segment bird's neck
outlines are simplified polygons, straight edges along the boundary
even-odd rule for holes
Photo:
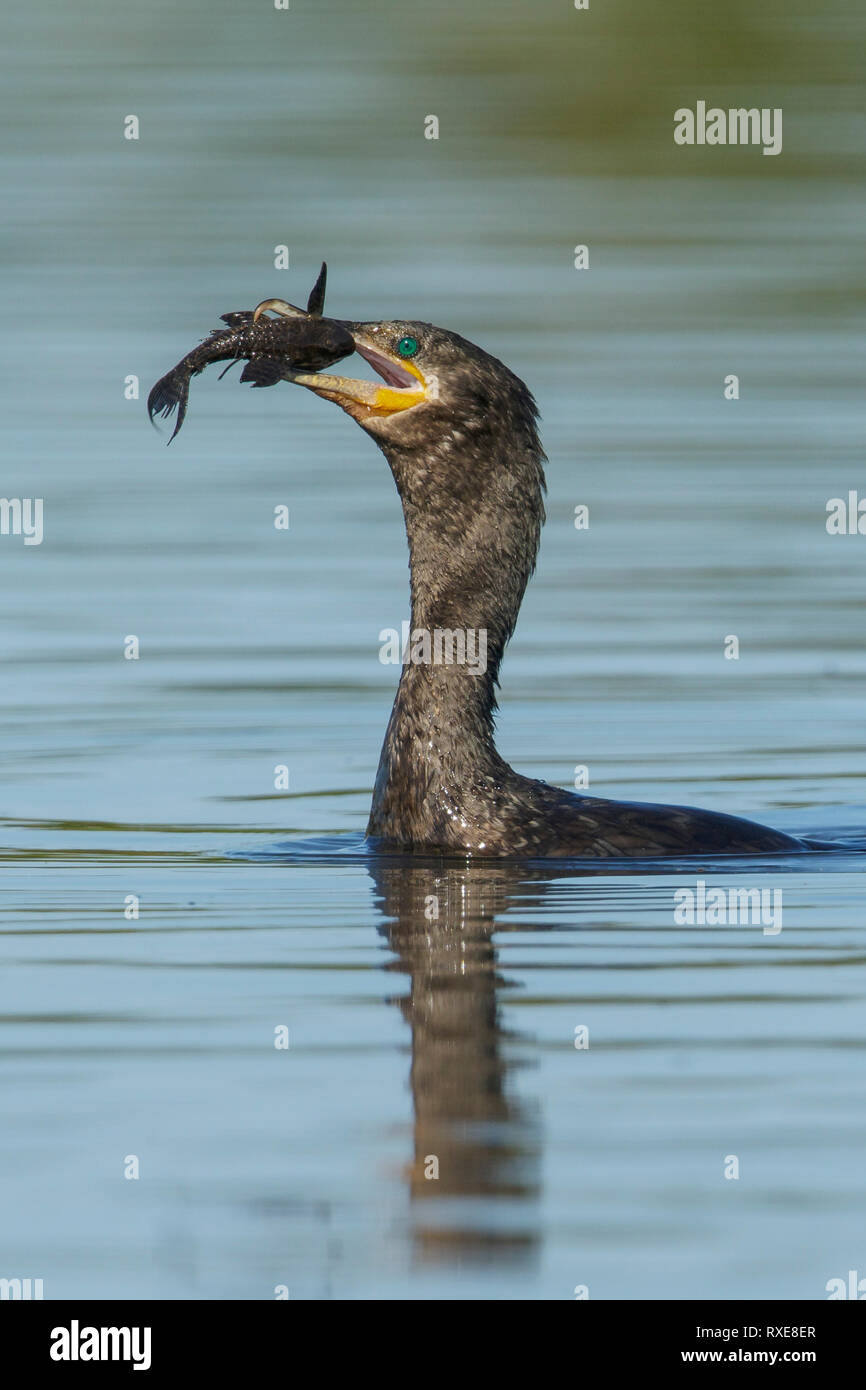
[[[470,791],[486,779],[495,783],[506,769],[494,746],[495,690],[504,649],[512,632],[537,553],[543,516],[541,455],[538,449],[517,462],[512,454],[505,460],[487,460],[487,488],[455,496],[451,459],[451,484],[438,494],[436,479],[450,476],[437,471],[435,459],[418,487],[405,484],[398,464],[389,458],[400,488],[410,552],[411,614],[400,682],[382,750],[368,833],[407,843],[437,835],[435,821],[459,816]]]

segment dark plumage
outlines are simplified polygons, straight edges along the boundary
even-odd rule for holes
[[[386,457],[401,498],[409,547],[412,630],[487,630],[487,667],[475,675],[467,664],[405,663],[382,749],[367,832],[382,847],[499,857],[635,857],[790,852],[804,849],[803,843],[775,830],[731,816],[683,807],[619,802],[575,794],[518,774],[500,758],[494,744],[495,693],[500,663],[536,560],[544,514],[544,457],[538,433],[536,405],[526,385],[500,361],[458,335],[424,322],[348,323],[358,349],[393,389],[339,377],[295,375],[294,380],[340,405],[372,437]],[[400,344],[419,345],[406,362]]]

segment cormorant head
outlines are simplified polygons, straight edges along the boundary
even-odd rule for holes
[[[337,404],[353,418],[387,451],[390,444],[402,449],[418,446],[426,448],[455,433],[486,434],[495,426],[519,447],[528,431],[535,445],[536,406],[525,384],[500,361],[457,334],[420,321],[340,322],[353,336],[358,354],[377,372],[382,381],[357,379],[329,374],[286,371],[286,378]],[[257,307],[256,317],[266,309],[294,314],[300,311],[280,300],[270,300]]]
[[[475,605],[488,627],[492,609],[502,608],[501,641],[507,637],[535,559],[543,516],[544,458],[537,430],[537,408],[528,387],[498,359],[456,334],[420,321],[347,322],[358,352],[382,380],[356,379],[324,373],[285,372],[286,378],[339,405],[376,441],[388,460],[403,503],[413,571],[413,593],[435,600],[437,617],[472,613]],[[278,301],[266,301],[257,311],[292,309]]]
[[[354,338],[357,353],[379,374],[380,381],[351,378],[327,374],[293,373],[289,378],[337,404],[380,442],[417,438],[435,433],[435,416],[448,399],[454,408],[455,375],[460,365],[455,336],[426,324],[411,322],[384,322],[380,323],[344,323]]]

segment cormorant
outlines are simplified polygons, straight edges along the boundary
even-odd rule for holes
[[[341,406],[376,443],[387,459],[401,499],[409,548],[412,632],[486,632],[486,669],[432,660],[404,664],[379,763],[367,833],[379,848],[488,857],[630,857],[775,853],[804,850],[805,844],[773,829],[725,814],[677,806],[622,802],[575,794],[518,774],[499,755],[494,744],[495,691],[500,663],[536,560],[544,514],[544,455],[538,435],[538,410],[527,386],[503,363],[455,333],[418,321],[345,323],[361,356],[376,370],[383,382],[288,370],[284,377]],[[255,318],[268,311],[295,316],[300,311],[280,300],[265,300],[255,309]]]

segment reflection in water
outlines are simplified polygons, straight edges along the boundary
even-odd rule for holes
[[[369,867],[379,893],[387,937],[398,959],[390,968],[409,975],[410,990],[397,1001],[410,1028],[412,1040],[411,1086],[414,1114],[413,1160],[409,1172],[416,1248],[426,1256],[494,1246],[517,1255],[535,1248],[537,1225],[517,1230],[513,1213],[504,1217],[500,1199],[521,1199],[521,1206],[538,1193],[537,1127],[528,1110],[512,1094],[496,991],[505,983],[496,973],[496,955],[492,940],[497,918],[507,907],[509,886],[526,876],[508,865],[415,867],[372,860]],[[458,1203],[461,1198],[474,1198],[471,1211]],[[438,1178],[429,1176],[438,1161]]]

